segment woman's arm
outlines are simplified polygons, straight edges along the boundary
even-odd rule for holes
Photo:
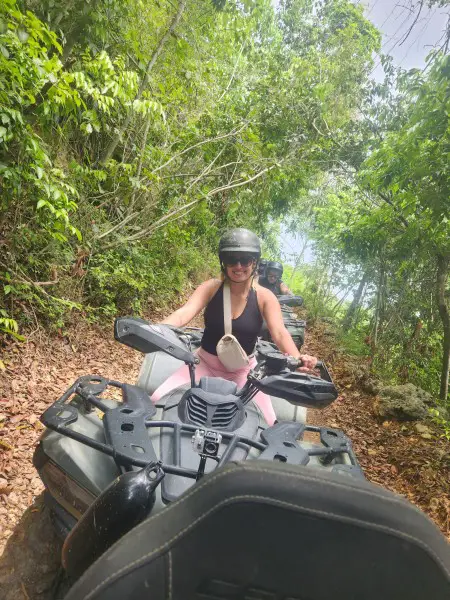
[[[292,297],[293,293],[292,292],[285,283],[281,282],[280,285],[280,290],[283,295],[291,295]]]
[[[165,319],[162,322],[162,324],[168,324],[178,327],[182,327],[188,324],[205,307],[220,287],[221,282],[216,279],[211,279],[198,286],[188,300],[183,306],[172,313]]]
[[[274,342],[281,351],[303,361],[303,366],[298,370],[305,371],[313,369],[317,362],[317,358],[315,357],[300,353],[284,324],[279,303],[275,296],[268,290],[258,287],[258,297],[261,301],[262,314],[267,324],[269,331]]]

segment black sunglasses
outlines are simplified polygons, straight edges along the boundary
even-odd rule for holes
[[[239,256],[231,255],[224,255],[223,260],[224,264],[229,267],[239,264],[244,267],[248,267],[256,258],[254,256],[248,255]]]

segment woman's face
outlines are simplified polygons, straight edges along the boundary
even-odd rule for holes
[[[278,273],[275,271],[273,271],[269,270],[267,274],[267,281],[268,279],[269,283],[274,284],[278,279]]]
[[[247,281],[252,276],[256,263],[255,257],[249,254],[236,252],[237,253],[229,253],[224,256],[223,260],[226,270],[227,277],[232,281],[238,283]]]

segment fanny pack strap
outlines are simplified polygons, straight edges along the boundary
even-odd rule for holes
[[[230,288],[228,282],[225,282],[223,288],[223,302],[224,324],[224,331],[225,335],[230,335],[232,332],[232,326],[231,303],[231,297]]]

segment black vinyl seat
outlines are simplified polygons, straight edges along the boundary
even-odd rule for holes
[[[82,577],[69,592],[66,600],[166,600],[424,600],[450,600],[450,545],[429,519],[420,511],[399,497],[368,482],[341,475],[317,472],[305,468],[257,461],[229,465],[209,475],[176,502],[132,530],[101,557]]]

